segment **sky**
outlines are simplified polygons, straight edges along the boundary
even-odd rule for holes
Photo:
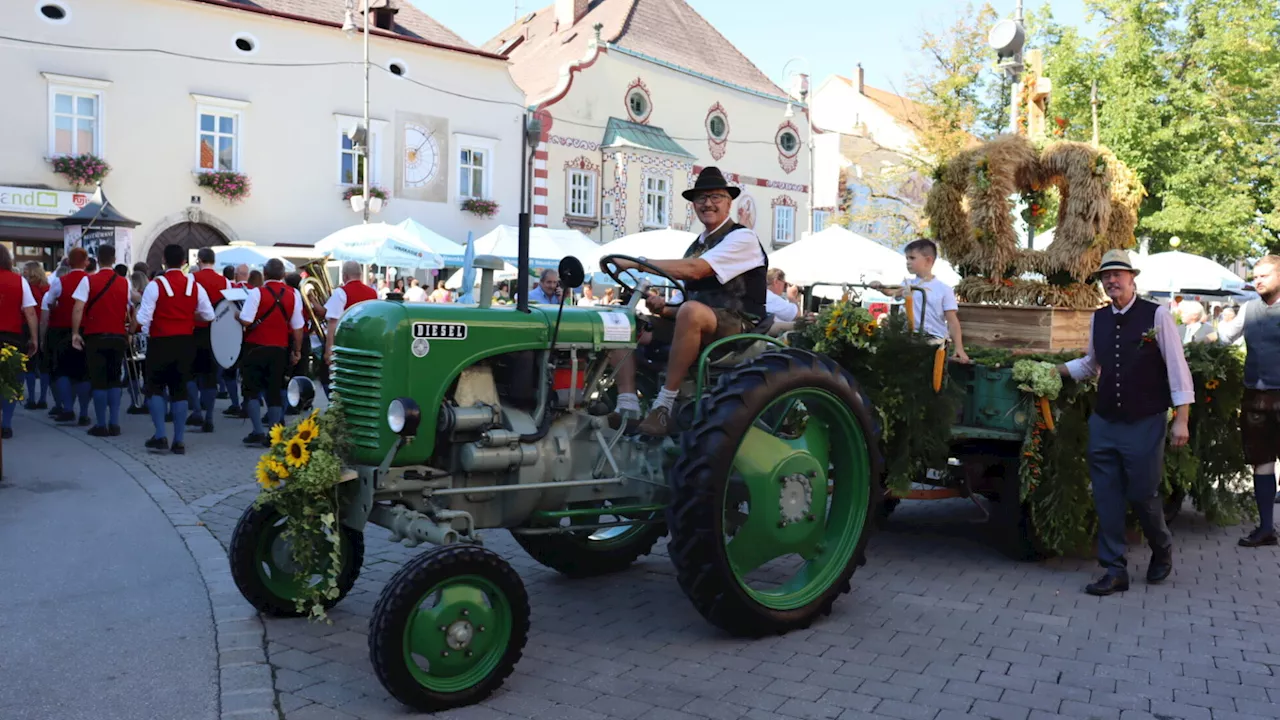
[[[919,60],[916,51],[921,29],[950,23],[961,6],[960,0],[685,0],[776,83],[785,88],[783,73],[806,72],[805,63],[810,63],[813,89],[831,74],[850,76],[858,62],[863,63],[865,83],[905,95],[907,76]],[[555,0],[411,0],[415,5],[476,46],[487,41],[511,23],[518,7],[522,15],[551,5]],[[1056,18],[1065,24],[1085,25],[1084,0],[1025,0],[1027,11],[1050,3]],[[1011,16],[1016,4],[1015,0],[991,0],[1000,15]],[[789,60],[798,56],[803,57],[787,67]]]

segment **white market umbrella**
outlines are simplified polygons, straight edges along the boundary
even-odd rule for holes
[[[441,256],[447,265],[461,265],[464,261],[465,247],[439,234],[410,217],[395,226],[411,234],[416,241],[421,245],[429,248]]]
[[[529,254],[531,267],[555,268],[564,257],[571,255],[577,257],[587,269],[598,262],[600,247],[580,232],[573,230],[555,230],[547,228],[531,228]],[[514,265],[518,262],[518,227],[501,225],[475,241],[475,255],[494,255]]]
[[[228,266],[237,266],[243,264],[252,268],[262,268],[269,259],[280,259],[284,264],[286,272],[293,272],[296,268],[294,264],[280,255],[283,248],[274,248],[238,245],[240,246],[217,247],[213,248],[216,258],[214,268],[220,270]]]
[[[438,269],[444,267],[444,259],[429,247],[423,245],[409,232],[401,227],[382,223],[352,225],[335,232],[316,243],[315,249],[328,253],[338,260],[351,260],[364,264],[416,269]]]
[[[861,284],[878,281],[887,285],[899,285],[907,275],[905,256],[870,239],[839,226],[832,226],[774,252],[769,259],[770,266],[780,268],[785,272],[788,282],[805,287],[819,282]]]
[[[1207,258],[1177,251],[1169,251],[1134,259],[1140,272],[1135,279],[1138,291],[1143,293],[1162,292],[1179,292],[1185,290],[1230,291],[1242,290],[1246,285],[1245,281],[1225,267]]]

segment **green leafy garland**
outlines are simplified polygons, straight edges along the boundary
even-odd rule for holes
[[[271,448],[261,456],[256,471],[257,480],[262,489],[254,505],[260,508],[270,503],[285,519],[285,530],[282,537],[290,544],[292,560],[300,570],[295,575],[303,589],[296,600],[297,609],[316,620],[326,619],[323,602],[338,597],[337,579],[342,569],[342,533],[338,525],[338,507],[337,486],[341,481],[347,436],[340,401],[336,398],[324,413],[315,411],[287,426],[276,424],[270,431]],[[318,574],[321,578],[317,584],[308,581]]]

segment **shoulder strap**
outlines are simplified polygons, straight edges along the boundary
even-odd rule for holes
[[[112,272],[105,286],[87,302],[83,311],[83,316],[88,316],[91,310],[96,304],[110,289],[119,276]]]

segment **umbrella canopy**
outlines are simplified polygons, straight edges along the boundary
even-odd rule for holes
[[[573,255],[583,262],[584,267],[590,267],[597,262],[601,247],[576,230],[556,230],[545,228],[531,228],[529,253],[531,266],[550,268],[558,267],[560,260],[566,256]],[[475,241],[475,254],[493,255],[513,264],[518,263],[518,227],[501,225]]]
[[[1246,286],[1246,282],[1228,269],[1207,258],[1177,251],[1172,251],[1149,255],[1143,258],[1134,258],[1140,272],[1135,280],[1139,292],[1175,292],[1192,289],[1209,291],[1224,290],[1241,290]]]
[[[330,254],[338,260],[351,260],[365,264],[416,269],[438,269],[444,266],[444,259],[429,247],[421,244],[415,236],[401,227],[382,223],[353,225],[333,233],[315,244],[316,249]]]
[[[784,269],[788,282],[803,286],[821,282],[869,283],[877,280],[886,284],[899,284],[907,275],[905,256],[870,239],[839,226],[831,226],[779,250],[769,256],[770,266]]]
[[[442,257],[446,264],[453,265],[460,265],[464,262],[465,248],[457,243],[442,236],[411,218],[408,218],[395,226],[409,233],[422,246],[429,248]]]
[[[237,266],[241,264],[260,269],[271,259],[280,259],[284,264],[286,272],[293,272],[296,268],[294,264],[282,256],[284,248],[253,246],[225,246],[210,248],[214,251],[216,259],[214,266],[219,271],[228,266]]]

